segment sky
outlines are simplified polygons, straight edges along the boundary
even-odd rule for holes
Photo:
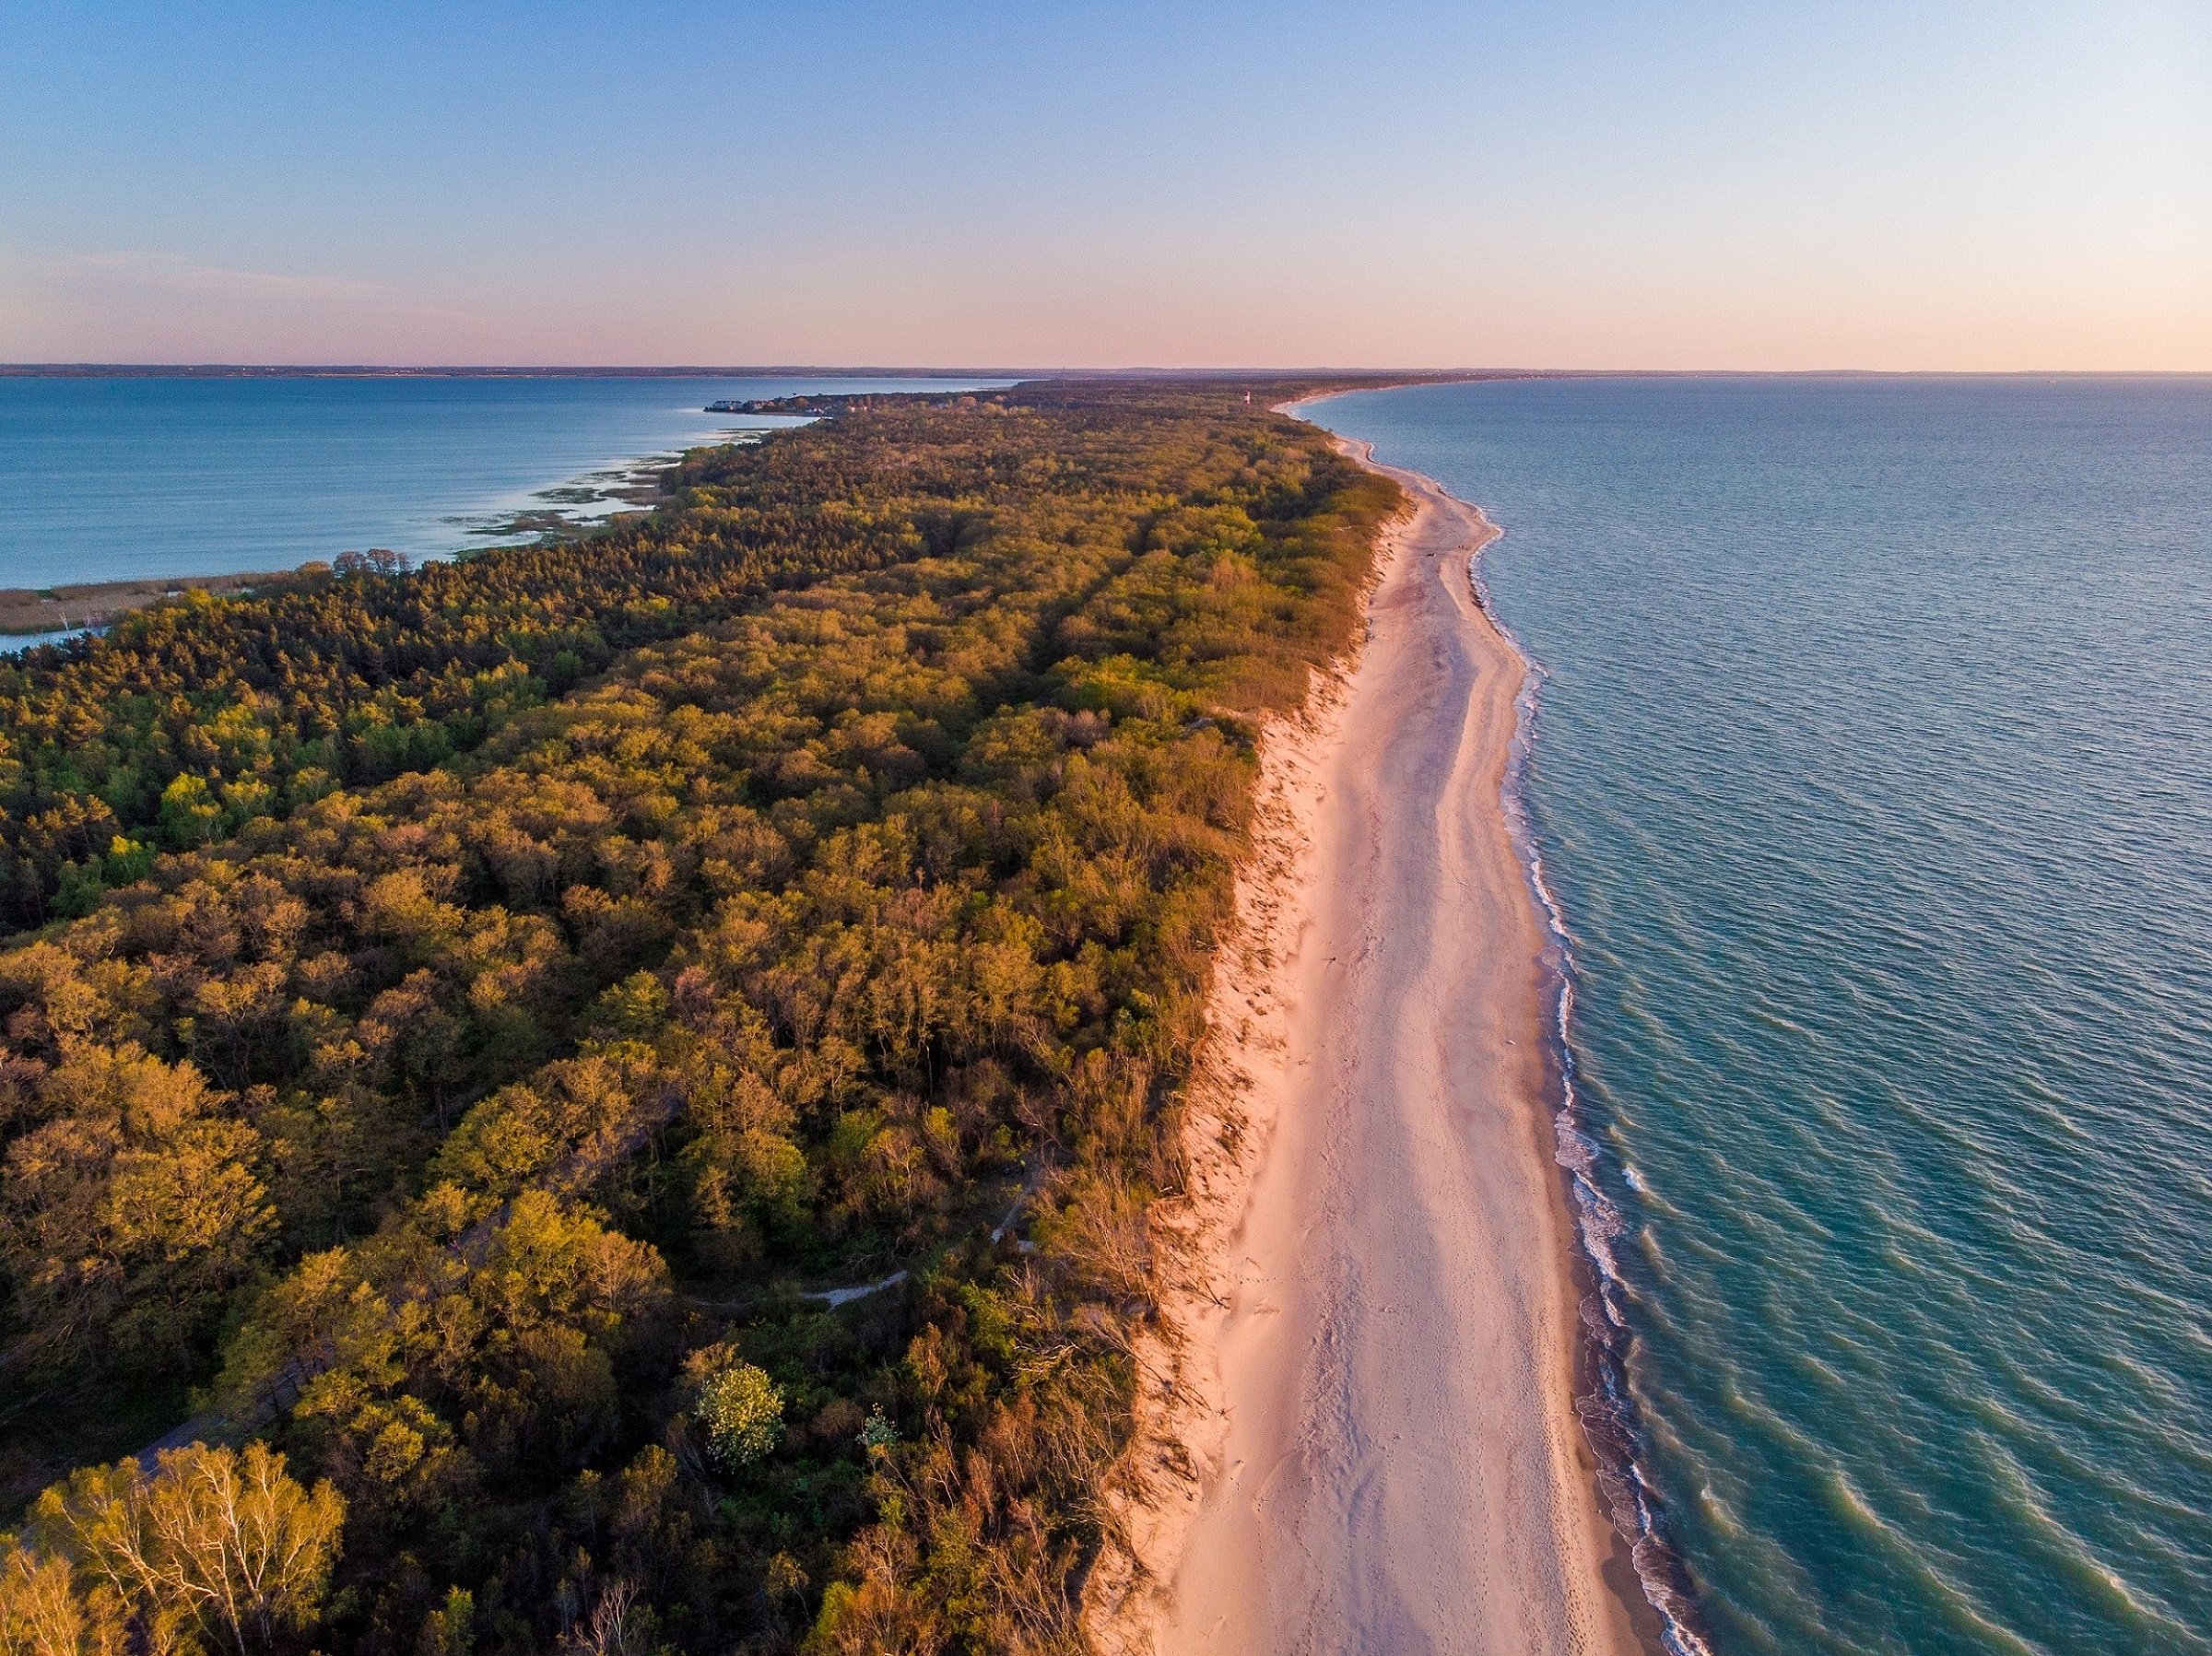
[[[859,4],[838,0],[605,5],[0,4],[0,360],[130,362],[2212,370],[2212,0],[1606,4],[1394,3]]]

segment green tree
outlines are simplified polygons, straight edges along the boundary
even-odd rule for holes
[[[224,808],[213,796],[206,778],[182,771],[162,791],[159,808],[159,826],[171,845],[184,850],[206,844],[217,836],[224,820]]]
[[[10,1535],[0,1535],[0,1656],[122,1656],[128,1648],[127,1630],[112,1603],[89,1603],[76,1589],[69,1563],[63,1557],[37,1551]]]
[[[454,1644],[463,1620],[480,1656],[586,1645],[687,1651],[787,1649],[818,1611],[824,1649],[1073,1649],[1078,1573],[1102,1543],[1100,1497],[1127,1440],[1132,1342],[1153,1289],[1148,1204],[1184,1186],[1178,1122],[1251,820],[1258,722],[1298,706],[1312,670],[1347,642],[1391,487],[1217,385],[1038,385],[972,397],[828,402],[839,417],[679,464],[665,510],[573,547],[516,547],[404,576],[369,567],[145,612],[92,644],[0,663],[0,921],[43,928],[0,955],[0,1368],[40,1403],[0,1422],[0,1454],[18,1464],[112,1432],[118,1382],[210,1382],[235,1427],[265,1429],[344,1494],[351,1516],[319,1644],[385,1656]],[[35,1537],[9,1578],[14,1602],[47,1618],[61,1557],[81,1642],[153,1625]],[[901,1285],[828,1307],[791,1287],[890,1277]],[[678,1366],[709,1319],[738,1331],[689,1377]],[[222,1645],[192,1615],[174,1638]],[[744,1475],[702,1490],[709,1458]]]
[[[312,1628],[337,1555],[345,1511],[343,1500],[327,1481],[308,1491],[284,1472],[284,1457],[254,1441],[241,1452],[198,1444],[160,1453],[152,1472],[136,1460],[85,1470],[43,1494],[32,1509],[29,1537],[10,1550],[9,1576],[32,1581],[49,1606],[59,1602],[54,1561],[65,1561],[81,1624],[102,1628],[124,1617],[153,1651],[176,1650],[195,1637],[244,1655],[276,1649],[281,1634]]]
[[[782,1436],[784,1396],[768,1374],[724,1347],[714,1347],[693,1360],[698,1392],[694,1413],[704,1431],[710,1451],[721,1465],[735,1471],[770,1454]]]

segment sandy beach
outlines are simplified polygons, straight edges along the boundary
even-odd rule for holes
[[[1182,1274],[1148,1375],[1127,1526],[1134,1566],[1108,1573],[1092,1618],[1109,1645],[1186,1656],[1303,1651],[1627,1652],[1647,1650],[1654,1621],[1600,1503],[1594,1461],[1573,1407],[1578,1304],[1570,1216],[1551,1150],[1541,922],[1500,807],[1524,664],[1474,599],[1467,561],[1496,532],[1477,511],[1415,475],[1385,468],[1408,489],[1417,510],[1391,534],[1357,665],[1265,749],[1262,843],[1241,891],[1246,935],[1220,966],[1215,1008],[1219,1050],[1191,1120],[1194,1195],[1162,1227]]]

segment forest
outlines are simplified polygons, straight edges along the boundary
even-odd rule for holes
[[[654,514],[570,546],[514,547],[405,572],[365,559],[243,598],[192,600],[134,615],[105,636],[0,665],[0,1653],[356,1651],[368,1655],[1082,1650],[1077,1603],[1130,1434],[1134,1333],[1155,1314],[1148,1208],[1181,1191],[1180,1112],[1253,812],[1256,736],[1355,636],[1361,587],[1399,492],[1266,405],[1310,386],[1052,381],[984,394],[868,399],[752,445],[694,452]]]

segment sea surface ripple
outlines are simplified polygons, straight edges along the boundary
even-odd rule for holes
[[[2212,380],[1587,379],[1419,387],[1334,398],[1312,416],[1482,505],[1507,534],[1484,560],[1489,595],[1544,675],[1522,805],[1573,941],[1571,1053],[1595,1193],[1620,1216],[1610,1253],[1644,1475],[1659,1494],[1658,1528],[1687,1572],[1701,1636],[1717,1652],[2212,1652]]]
[[[737,432],[798,424],[793,417],[709,414],[708,402],[938,389],[1006,382],[918,378],[580,374],[505,375],[461,372],[413,375],[0,375],[0,588],[45,589],[67,584],[276,570],[377,546],[425,558],[528,537],[558,523],[583,524],[634,507],[641,464]]]

